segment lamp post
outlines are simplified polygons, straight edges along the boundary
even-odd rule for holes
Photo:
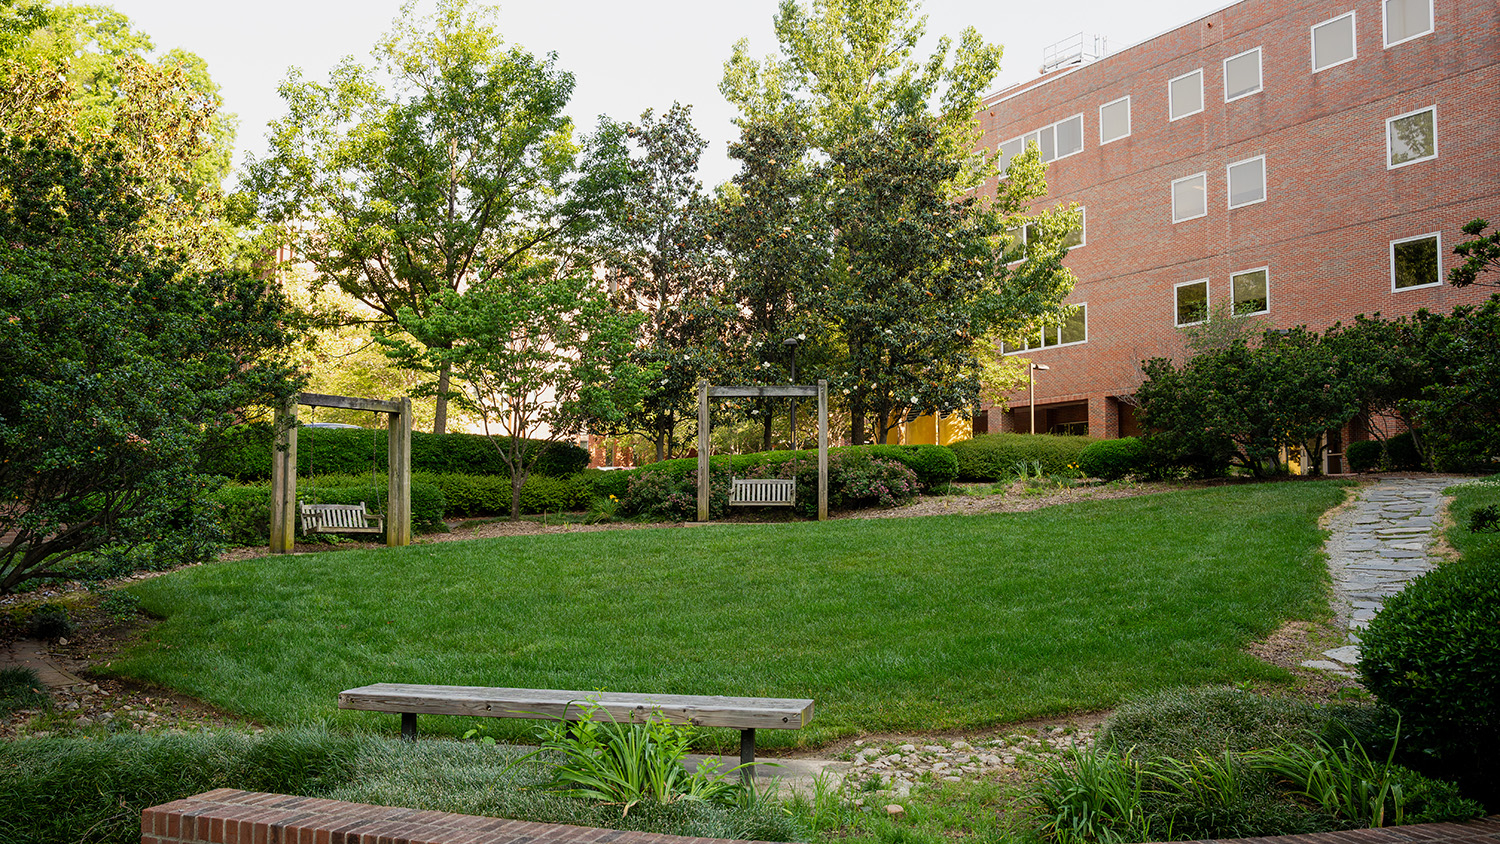
[[[790,384],[797,385],[796,366],[796,350],[801,341],[806,338],[803,333],[796,336],[784,339],[783,345],[789,348],[790,356]],[[792,396],[789,429],[789,445],[792,450],[796,450],[796,419],[797,399]]]
[[[1029,433],[1035,434],[1035,393],[1034,388],[1036,371],[1045,371],[1049,370],[1049,366],[1042,364],[1030,363],[1028,370],[1029,396],[1030,428]]]

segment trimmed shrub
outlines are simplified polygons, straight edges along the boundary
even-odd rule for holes
[[[957,479],[972,481],[998,481],[1015,474],[1016,464],[1039,462],[1044,473],[1061,474],[1068,472],[1069,465],[1079,463],[1084,449],[1098,440],[1089,437],[1036,434],[1001,433],[983,435],[949,446],[957,459]]]
[[[386,434],[383,429],[339,429],[302,427],[298,432],[298,474],[369,474],[373,458],[376,472],[385,473],[388,461]],[[508,438],[461,433],[435,434],[412,432],[412,471],[506,476],[510,474],[497,446],[504,448]],[[246,483],[270,479],[274,441],[273,426],[265,422],[236,426],[215,434],[200,453],[200,469]],[[590,462],[587,450],[571,443],[550,443],[530,439],[527,449],[546,449],[534,472],[555,477],[566,477],[582,471]]]
[[[1085,476],[1111,481],[1143,471],[1146,465],[1147,452],[1137,437],[1126,437],[1112,440],[1101,440],[1088,444],[1082,451],[1078,462],[1080,470]]]
[[[1388,439],[1386,443],[1386,453],[1392,468],[1399,471],[1416,471],[1424,468],[1424,461],[1418,449],[1413,434],[1409,432],[1404,432]]]
[[[630,513],[683,521],[697,519],[697,458],[681,458],[658,462],[629,472],[629,482],[624,509]],[[731,472],[729,460],[720,457],[710,460],[709,518],[722,518],[728,507]]]
[[[622,502],[627,497],[633,470],[612,470],[588,469],[570,479],[577,489],[576,501],[589,502],[596,498],[607,498],[611,495]]]
[[[956,479],[958,474],[958,458],[950,447],[935,445],[872,445],[859,447],[872,457],[897,461],[913,471],[922,489],[931,489],[942,486]],[[841,451],[832,448],[831,452]]]
[[[1362,473],[1378,470],[1384,459],[1384,450],[1381,443],[1376,440],[1350,442],[1345,451],[1345,455],[1350,471],[1357,473]]]
[[[1402,742],[1412,764],[1430,775],[1459,782],[1468,794],[1494,808],[1500,808],[1500,684],[1500,558],[1486,557],[1449,563],[1422,576],[1387,601],[1361,638],[1360,674],[1363,684],[1381,701],[1402,715]]]
[[[551,477],[544,475],[534,474],[529,476],[521,491],[520,510],[525,513],[556,513],[579,509],[579,504],[575,498],[575,488],[569,480]],[[506,512],[509,513],[509,490],[507,483]]]
[[[247,546],[269,541],[269,522],[271,510],[271,490],[269,486],[230,486],[221,488],[211,496],[218,505],[224,540],[232,545]]]

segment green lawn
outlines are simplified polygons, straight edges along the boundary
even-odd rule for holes
[[[132,586],[146,609],[167,619],[112,670],[174,688],[268,724],[321,720],[396,728],[396,716],[336,711],[338,691],[373,681],[815,698],[814,726],[791,736],[764,730],[761,744],[816,743],[859,731],[973,729],[1035,716],[1107,707],[1128,696],[1167,687],[1285,676],[1240,651],[1285,619],[1326,614],[1319,516],[1344,496],[1336,481],[1233,486],[1062,506],[1021,514],[623,531],[437,544],[400,549],[269,558],[199,567]],[[429,716],[421,729],[459,731],[472,724]],[[493,721],[503,734],[529,735],[528,722]]]

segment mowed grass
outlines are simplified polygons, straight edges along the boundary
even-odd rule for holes
[[[1170,687],[1286,676],[1240,650],[1287,619],[1325,615],[1325,569],[1317,517],[1344,497],[1337,481],[1229,486],[1063,506],[1019,514],[614,531],[423,545],[399,549],[267,558],[199,567],[132,586],[145,609],[166,619],[112,667],[123,675],[162,684],[269,725],[324,721],[396,730],[397,716],[336,710],[340,690],[379,682],[813,698],[818,703],[813,727],[797,732],[761,731],[760,744],[813,744],[861,731],[974,729],[1036,716],[1108,707],[1128,696]],[[471,721],[425,716],[421,730],[460,733]],[[484,719],[496,734],[523,736],[535,727],[524,722]]]

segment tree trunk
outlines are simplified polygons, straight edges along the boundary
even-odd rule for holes
[[[851,445],[859,445],[863,443],[865,432],[865,415],[862,408],[851,409]]]
[[[773,415],[768,408],[763,418],[763,426],[761,451],[771,451],[771,446],[773,422],[774,422]]]
[[[446,434],[446,423],[448,400],[447,394],[451,380],[451,363],[444,361],[439,371],[438,382],[438,394],[436,398],[433,434]]]
[[[510,521],[517,522],[520,520],[520,510],[521,492],[526,480],[526,474],[523,472],[512,472],[512,498],[510,512]]]
[[[657,433],[655,440],[655,461],[660,462],[666,459],[667,441],[670,434],[669,431],[662,430]]]
[[[887,438],[890,427],[888,423],[890,415],[890,411],[887,409],[880,411],[877,417],[877,435],[876,440],[878,444],[883,445],[887,444]]]

